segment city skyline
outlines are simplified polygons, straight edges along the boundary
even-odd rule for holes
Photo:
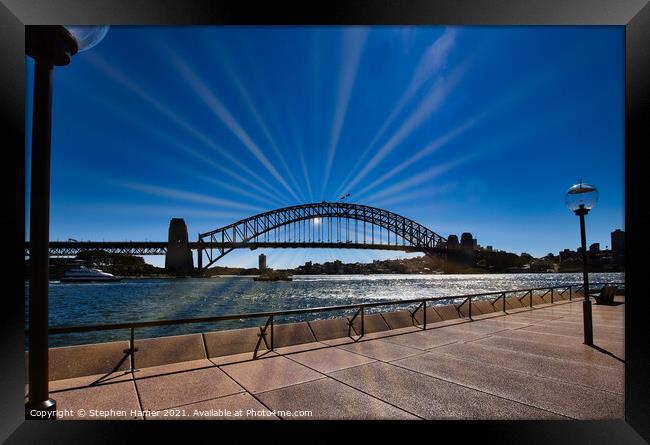
[[[236,27],[112,27],[103,43],[55,74],[53,106],[51,239],[166,240],[169,219],[184,217],[193,240],[198,234],[267,210],[307,202],[333,201],[350,192],[349,202],[385,208],[413,219],[445,237],[470,231],[482,246],[541,256],[580,244],[577,220],[564,206],[564,191],[581,178],[600,188],[600,203],[587,217],[587,242],[608,245],[610,231],[624,228],[623,136],[624,30],[613,27]],[[216,265],[250,267],[264,251],[272,268],[338,259],[350,262],[418,255],[336,249],[235,251]],[[27,58],[27,104],[31,104],[32,62]],[[27,147],[31,109],[27,107]],[[163,258],[147,258],[159,266]]]

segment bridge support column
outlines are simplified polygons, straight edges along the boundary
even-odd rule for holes
[[[193,274],[193,260],[192,253],[189,247],[188,234],[187,228],[185,222],[182,218],[172,218],[169,225],[168,244],[167,254],[165,260],[165,268],[168,273],[178,276],[187,276]]]
[[[199,238],[197,249],[197,276],[203,276],[203,250],[201,242]]]

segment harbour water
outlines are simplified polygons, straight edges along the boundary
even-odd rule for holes
[[[548,274],[425,275],[342,275],[294,276],[294,281],[259,282],[250,277],[233,277],[162,279],[128,279],[113,283],[70,283],[50,282],[49,326],[71,326],[199,317],[361,303],[459,295],[473,293],[574,284],[581,284],[581,274]],[[265,320],[260,318],[204,324],[194,324],[141,329],[135,331],[135,338],[141,338],[240,328],[263,325]],[[109,341],[129,338],[128,330],[52,335],[50,339],[50,347]],[[336,311],[331,312],[288,317],[278,317],[275,323],[282,323],[343,316],[350,312]],[[590,282],[624,281],[624,273],[590,273]],[[27,296],[29,286],[26,282],[25,290]],[[28,299],[26,296],[26,318]]]

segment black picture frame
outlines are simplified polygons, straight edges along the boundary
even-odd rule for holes
[[[0,0],[0,50],[2,54],[0,76],[2,122],[6,127],[2,133],[2,172],[0,178],[5,206],[0,215],[0,231],[7,265],[2,268],[4,290],[0,317],[2,366],[0,370],[0,438],[8,443],[126,443],[139,432],[168,435],[176,431],[192,432],[189,441],[204,433],[214,440],[228,440],[224,430],[237,429],[248,436],[255,433],[265,440],[347,441],[355,431],[361,435],[396,433],[408,441],[433,440],[449,437],[516,443],[569,443],[573,444],[650,442],[650,342],[648,338],[648,299],[643,292],[643,259],[650,250],[648,239],[650,216],[644,192],[647,181],[643,157],[650,145],[650,7],[647,0],[413,0],[371,0],[299,2],[267,2],[199,0],[118,0]],[[264,423],[263,427],[252,427],[250,422],[228,422],[216,428],[212,422],[153,422],[84,421],[72,422],[24,421],[24,315],[25,139],[24,131],[25,89],[24,26],[47,24],[176,25],[239,24],[410,24],[459,25],[608,25],[625,27],[626,92],[625,119],[625,173],[626,288],[625,421],[486,421],[424,422],[420,423],[378,422],[367,424],[344,422],[304,422],[290,428],[284,422]]]

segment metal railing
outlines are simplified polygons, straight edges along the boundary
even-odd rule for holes
[[[259,348],[263,341],[268,351],[274,350],[274,319],[283,316],[328,312],[356,310],[353,316],[348,319],[348,336],[358,342],[365,334],[365,325],[364,321],[366,309],[385,306],[403,306],[419,304],[414,310],[408,309],[414,326],[421,326],[422,330],[426,330],[427,324],[426,308],[428,302],[464,299],[461,303],[454,306],[458,312],[460,318],[467,318],[472,322],[472,301],[484,300],[490,302],[496,310],[501,299],[501,311],[507,314],[507,294],[516,297],[521,303],[524,298],[529,297],[529,305],[533,309],[533,296],[535,291],[546,291],[541,298],[550,293],[550,302],[554,303],[555,295],[563,296],[568,290],[569,294],[568,302],[572,300],[577,292],[583,290],[583,285],[577,284],[487,292],[452,296],[433,297],[403,300],[389,301],[309,308],[239,314],[229,314],[209,317],[161,320],[108,324],[55,327],[49,328],[48,333],[53,335],[88,332],[130,329],[129,349],[123,352],[130,354],[132,370],[134,357],[133,353],[137,351],[135,347],[134,334],[135,329],[188,324],[222,322],[220,321],[266,318],[264,326],[260,327],[259,338],[254,351],[254,358],[257,357]],[[611,282],[607,283],[591,283],[590,292],[604,286],[611,285],[624,286],[624,282]],[[360,334],[354,327],[354,323],[358,316],[360,320]],[[468,305],[467,316],[462,315],[461,308],[466,304]],[[420,310],[423,314],[421,323],[415,318]],[[359,336],[355,338],[351,335],[353,330]],[[270,330],[269,342],[266,338],[266,333]],[[517,296],[522,291],[523,295]]]

